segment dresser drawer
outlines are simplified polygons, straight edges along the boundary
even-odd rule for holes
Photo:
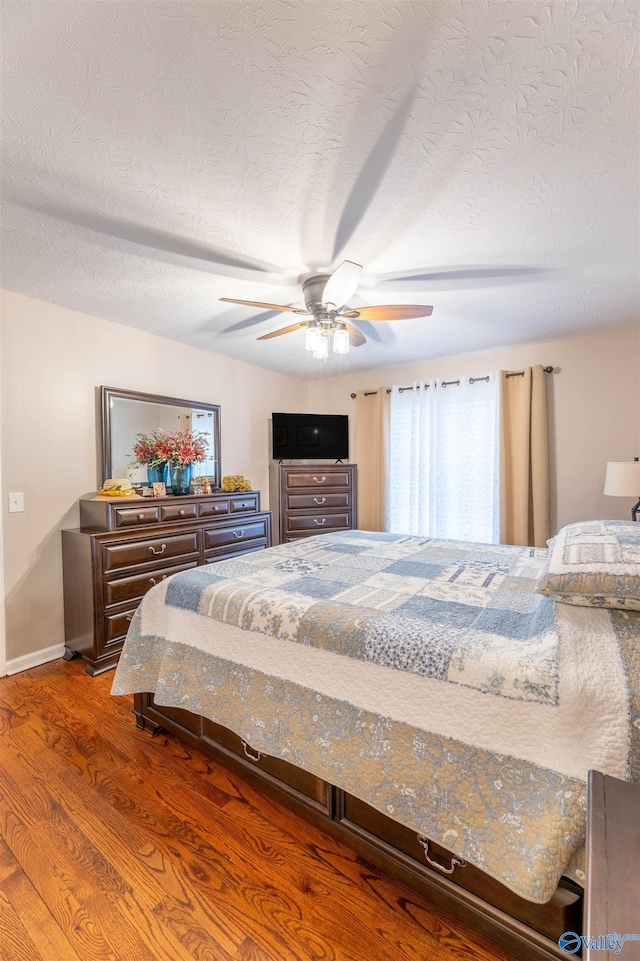
[[[119,528],[149,524],[154,524],[159,522],[159,506],[154,505],[149,507],[141,508],[117,508],[114,510],[115,522],[115,526]]]
[[[221,562],[227,560],[235,559],[243,555],[263,550],[269,545],[263,540],[253,540],[241,545],[237,545],[234,547],[221,548],[216,551],[209,553],[205,558],[205,565],[209,565]]]
[[[231,513],[237,513],[250,511],[257,512],[258,508],[258,496],[250,493],[243,496],[233,497],[230,500],[230,507]]]
[[[427,866],[437,874],[448,876],[453,883],[475,894],[555,941],[563,931],[577,929],[573,926],[580,923],[581,907],[581,892],[570,882],[561,881],[551,900],[543,906],[519,897],[475,866],[465,862],[444,848],[395,821],[351,795],[344,794],[344,811],[342,820],[375,838],[408,855],[423,867]]]
[[[169,504],[160,506],[160,517],[161,521],[176,521],[193,519],[197,517],[197,505],[194,503],[191,504],[181,503],[179,504]]]
[[[108,573],[133,566],[152,563],[183,555],[198,554],[199,550],[197,531],[176,535],[168,535],[120,544],[102,544],[102,551],[103,570]]]
[[[232,527],[204,529],[203,534],[205,551],[229,545],[234,545],[254,539],[266,539],[268,534],[267,519],[259,519],[248,519],[246,523],[238,524]]]
[[[150,696],[150,706],[157,712],[163,716],[172,720],[191,733],[200,736],[202,729],[202,717],[184,709],[161,705],[157,705],[152,694]]]
[[[351,471],[324,469],[319,468],[317,471],[286,473],[286,489],[306,488],[321,489],[351,489]]]
[[[237,735],[226,728],[206,718],[203,718],[203,737],[240,758],[248,761],[254,767],[292,788],[298,793],[314,801],[323,807],[329,808],[330,790],[327,782],[283,760],[261,754],[253,749]]]
[[[307,532],[320,533],[329,530],[346,530],[350,529],[351,523],[351,513],[319,514],[303,514],[299,515],[291,514],[287,516],[286,530],[293,533],[302,531]]]
[[[230,508],[229,499],[224,499],[222,500],[210,501],[198,504],[198,517],[215,516],[224,516],[225,514],[229,514]]]
[[[136,609],[135,607],[130,609],[105,616],[104,621],[104,637],[105,647],[117,642],[123,640],[127,633]]]
[[[105,602],[106,606],[122,603],[128,600],[142,597],[154,586],[171,575],[197,566],[197,559],[190,562],[170,567],[162,568],[133,576],[117,578],[105,582]]]
[[[329,493],[329,492],[313,494],[309,493],[301,494],[286,494],[287,510],[304,510],[315,512],[330,509],[348,509],[351,505],[351,495],[349,490],[342,493]]]

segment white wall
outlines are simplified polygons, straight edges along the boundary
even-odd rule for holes
[[[407,366],[353,374],[309,383],[309,410],[330,413],[348,413],[353,421],[356,406],[349,394],[361,389],[410,384],[419,379],[435,378],[448,379],[482,375],[497,369],[519,370],[523,365],[553,365],[557,371],[547,377],[550,440],[551,506],[552,533],[567,523],[583,519],[613,518],[629,519],[633,500],[605,497],[603,493],[606,460],[631,460],[640,454],[638,423],[640,416],[640,328],[635,328],[482,353],[423,361]]]
[[[306,382],[11,292],[1,292],[2,313],[1,350],[2,475],[6,606],[7,658],[10,662],[64,642],[60,529],[78,526],[77,498],[97,489],[99,465],[99,408],[95,388],[104,385],[221,404],[222,474],[244,474],[262,494],[263,507],[268,507],[269,420],[272,409],[306,410],[307,387]],[[8,514],[6,493],[21,490],[25,496],[25,512]]]

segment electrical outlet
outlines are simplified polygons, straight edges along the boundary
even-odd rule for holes
[[[10,493],[8,495],[9,506],[8,508],[9,512],[24,512],[24,494],[21,492]]]

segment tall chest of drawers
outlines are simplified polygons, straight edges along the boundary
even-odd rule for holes
[[[322,464],[308,465],[273,465],[270,470],[270,487],[271,507],[274,514],[274,524],[280,544],[321,533],[355,529],[357,525],[356,496],[357,480],[357,468],[355,464]]]
[[[65,657],[83,656],[88,674],[95,675],[116,665],[130,622],[144,594],[154,586],[174,573],[266,548],[271,545],[271,513],[260,511],[260,492],[253,491],[239,494],[224,493],[208,495],[170,496],[162,499],[84,498],[80,500],[80,529],[63,531],[64,608],[65,612]]]

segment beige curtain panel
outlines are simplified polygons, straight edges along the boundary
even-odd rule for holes
[[[378,531],[385,531],[386,503],[386,495],[388,479],[389,421],[390,396],[383,387],[375,391],[358,391],[356,395],[355,439],[355,459],[358,471],[358,528],[363,530]]]
[[[540,364],[520,372],[500,371],[500,542],[504,544],[544,547],[549,536],[549,477],[545,372]]]

